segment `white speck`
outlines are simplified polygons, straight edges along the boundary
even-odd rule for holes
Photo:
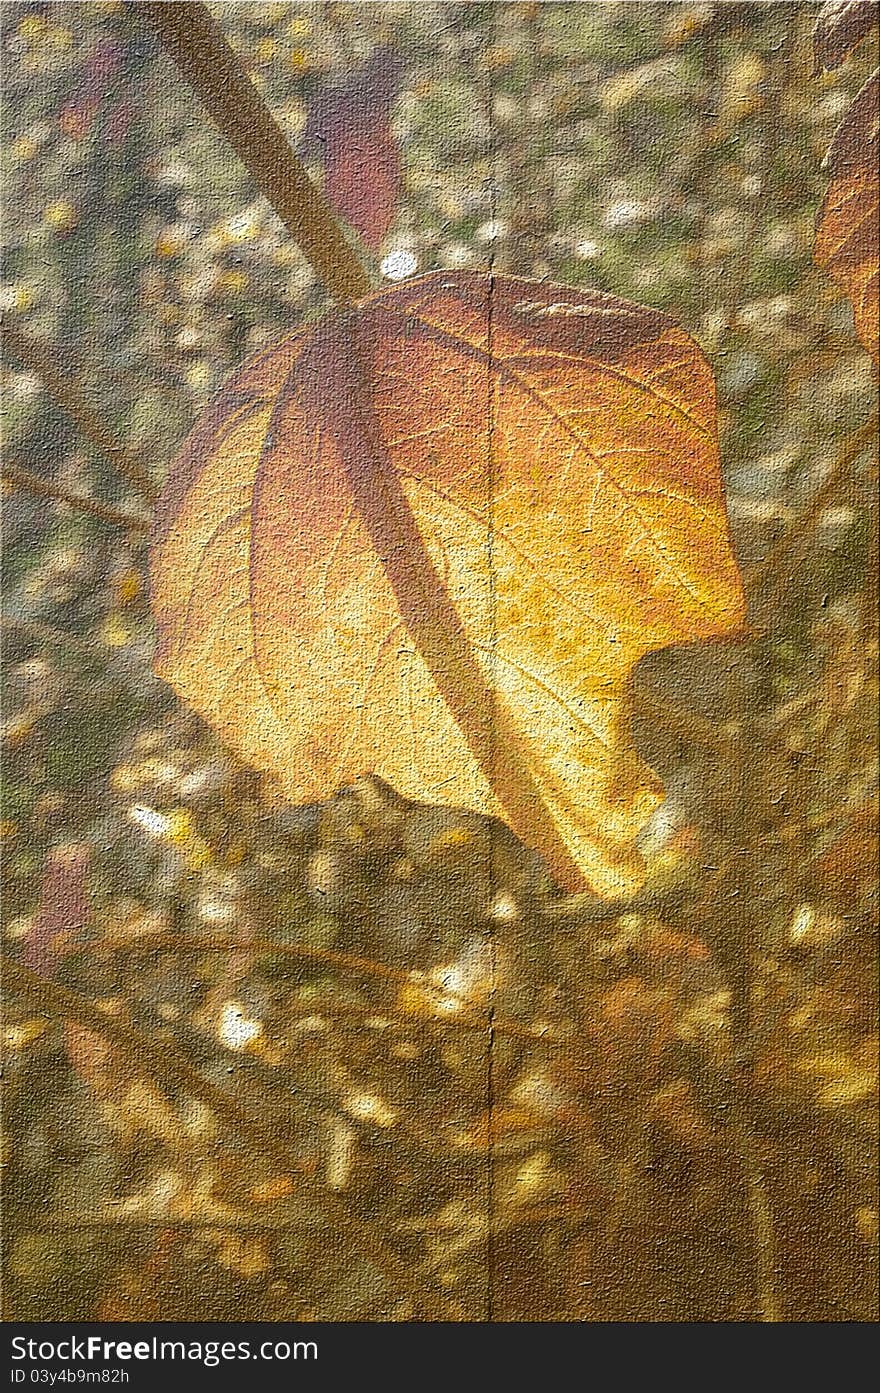
[[[612,230],[633,226],[646,221],[651,215],[652,210],[650,205],[644,202],[625,199],[612,204],[606,210],[603,220],[605,226]]]
[[[380,263],[380,272],[385,279],[393,281],[401,281],[413,275],[418,270],[418,259],[410,250],[398,249],[388,254]]]
[[[508,225],[503,220],[493,219],[484,223],[476,230],[475,239],[479,242],[485,244],[499,240],[506,236],[508,231]]]
[[[157,182],[171,186],[184,186],[192,183],[192,171],[190,166],[179,160],[170,160],[158,168],[155,175]]]
[[[231,216],[225,222],[223,230],[230,241],[238,243],[250,240],[256,237],[260,230],[261,222],[258,205],[252,205]]]
[[[489,917],[495,920],[507,923],[514,922],[520,918],[520,911],[516,899],[509,891],[501,891],[496,896],[489,910]]]
[[[461,269],[473,264],[474,256],[472,249],[463,243],[450,243],[440,248],[438,258],[444,267],[451,269]]]
[[[553,1167],[550,1156],[546,1151],[539,1151],[530,1156],[518,1169],[514,1178],[514,1191],[511,1197],[514,1203],[523,1203],[532,1201],[538,1197],[560,1192],[563,1187],[562,1179],[558,1171]]]
[[[11,395],[22,400],[28,400],[38,395],[42,389],[42,385],[38,377],[29,373],[14,374],[8,381],[8,390]]]
[[[357,1145],[357,1135],[354,1129],[340,1119],[334,1126],[326,1163],[326,1183],[331,1189],[340,1190],[346,1188],[350,1178]]]
[[[21,289],[20,283],[7,283],[0,286],[0,309],[5,310],[12,310],[16,307]]]
[[[246,1017],[242,1005],[236,1001],[227,1001],[223,1007],[218,1028],[218,1038],[228,1049],[241,1050],[262,1034],[263,1028],[260,1022]]]
[[[145,805],[139,804],[130,808],[128,812],[129,819],[152,837],[159,839],[166,837],[170,831],[172,826],[170,819],[158,811]]]
[[[323,1017],[319,1015],[311,1015],[302,1018],[296,1023],[294,1028],[299,1032],[308,1033],[319,1032],[327,1029],[328,1025],[328,1021]]]
[[[789,942],[794,945],[798,944],[808,937],[816,918],[815,908],[809,904],[801,904],[796,908],[789,931]]]
[[[233,901],[219,897],[207,897],[198,901],[196,913],[201,922],[216,925],[231,925],[236,921],[238,914],[237,907]]]
[[[158,1201],[167,1200],[179,1193],[182,1187],[182,1177],[176,1172],[166,1171],[160,1173],[156,1178],[152,1190],[153,1195]]]
[[[528,1075],[518,1081],[510,1094],[510,1101],[519,1107],[526,1108],[542,1116],[549,1117],[560,1114],[565,1107],[568,1101],[564,1092],[548,1072],[540,1071]]]
[[[457,961],[434,969],[431,974],[432,983],[439,989],[436,1006],[436,1013],[454,1014],[474,1005],[481,1006],[488,1002],[496,985],[496,962],[492,946],[484,942],[476,942],[471,944]]]
[[[345,1108],[353,1117],[359,1120],[372,1123],[381,1127],[390,1127],[394,1125],[397,1119],[397,1113],[377,1094],[364,1093],[349,1095],[344,1101]]]
[[[825,510],[821,516],[819,524],[822,529],[843,529],[851,527],[857,516],[856,512],[851,506],[841,505]]]
[[[585,239],[578,242],[574,248],[574,254],[579,259],[587,261],[595,259],[601,254],[601,245],[592,239]]]

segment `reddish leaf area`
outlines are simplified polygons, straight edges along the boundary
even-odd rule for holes
[[[82,80],[71,99],[64,105],[59,116],[59,125],[64,134],[75,140],[81,140],[87,135],[124,61],[125,51],[122,43],[110,37],[105,37],[95,42],[84,67]]]
[[[87,929],[91,914],[88,887],[93,851],[88,843],[70,842],[52,849],[45,857],[40,900],[25,942],[24,962],[28,967],[46,977],[54,977],[63,953],[76,945]],[[120,1061],[114,1050],[97,1036],[72,1022],[64,1022],[64,1036],[67,1055],[75,1072],[88,1086],[106,1085],[107,1076]]]
[[[642,877],[633,839],[660,795],[656,780],[636,759],[626,726],[627,681],[634,661],[652,648],[741,630],[745,605],[728,535],[718,462],[713,377],[696,344],[667,316],[599,294],[477,273],[438,273],[377,294],[250,359],[204,414],[171,471],[159,506],[152,548],[152,599],[158,630],[157,670],[254,765],[276,775],[295,802],[321,798],[369,770],[409,797],[503,816],[524,840],[543,853],[561,883],[621,893]]]
[[[814,258],[846,293],[852,304],[857,335],[876,363],[880,363],[880,176],[878,172],[880,118],[880,70],[867,81],[842,122],[825,160],[832,179],[818,218]]]
[[[343,84],[322,89],[311,101],[302,140],[307,153],[320,151],[325,171],[325,192],[333,208],[356,230],[371,249],[377,249],[391,226],[402,184],[400,151],[391,129],[391,112],[397,89],[399,58],[388,49],[378,49],[366,64],[347,75]]]
[[[45,976],[54,976],[58,949],[78,941],[89,923],[88,879],[91,861],[91,849],[87,843],[67,843],[48,852],[44,863],[40,902],[26,938],[24,960],[27,966]]]
[[[875,800],[855,813],[841,833],[814,860],[814,872],[826,896],[842,913],[851,910],[853,902],[870,893],[876,880],[878,836],[880,832],[880,806]]]
[[[820,10],[814,29],[813,39],[817,68],[836,69],[870,31],[878,17],[877,0],[830,0]]]

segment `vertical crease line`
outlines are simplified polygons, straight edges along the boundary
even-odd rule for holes
[[[497,654],[498,632],[497,591],[495,568],[495,491],[496,487],[494,445],[496,397],[493,379],[493,335],[495,244],[494,237],[489,244],[487,275],[486,334],[486,402],[488,522],[486,547],[490,614],[490,698],[491,702],[489,755],[493,776],[497,742]],[[491,1323],[495,1315],[495,1206],[494,1065],[497,977],[497,957],[495,939],[495,922],[491,911],[496,899],[496,852],[494,833],[487,838],[489,861],[487,876],[490,908],[487,941],[489,953],[490,979],[487,1019],[487,1319]],[[494,233],[498,207],[496,172],[497,147],[489,82],[490,161],[489,188],[490,216]]]

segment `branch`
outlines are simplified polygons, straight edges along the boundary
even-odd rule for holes
[[[774,1220],[765,1175],[757,1153],[755,1130],[747,1116],[734,1121],[734,1129],[744,1176],[756,1261],[756,1293],[758,1301],[759,1320],[763,1323],[778,1323],[785,1320],[778,1288],[779,1272]]]
[[[334,299],[347,302],[360,299],[372,290],[370,278],[346,239],[324,195],[313,184],[204,3],[171,3],[148,0],[135,8],[151,25],[165,48],[217,126],[236,151],[296,243]]]
[[[760,893],[754,877],[746,872],[758,856],[758,842],[743,842],[731,848],[721,866],[721,877],[716,884],[715,914],[704,927],[704,935],[725,978],[730,994],[728,1013],[730,1043],[731,1080],[734,1090],[728,1124],[741,1167],[746,1211],[751,1231],[755,1275],[756,1317],[760,1323],[776,1323],[782,1320],[781,1273],[777,1259],[774,1217],[766,1174],[760,1160],[760,1142],[755,1110],[755,1064],[757,1048],[753,1022],[755,967],[753,918],[760,905]],[[743,1313],[742,1319],[754,1319],[750,1309]],[[743,771],[745,775],[747,754],[743,751]],[[719,893],[727,880],[726,894]],[[736,781],[742,789],[745,778]]]
[[[35,621],[13,619],[4,617],[0,623],[3,630],[23,635],[35,642],[66,648],[105,666],[107,661],[106,650],[100,650],[97,645],[74,634],[67,633]]]
[[[359,1244],[361,1250],[403,1295],[409,1296],[422,1319],[449,1320],[451,1311],[441,1295],[415,1289],[414,1273],[369,1224],[357,1218],[339,1198],[308,1179],[301,1171],[301,1158],[284,1143],[269,1118],[266,1122],[252,1116],[221,1088],[207,1080],[168,1039],[158,1040],[102,1012],[99,1007],[82,995],[45,978],[3,954],[2,961],[9,987],[28,997],[37,1008],[54,1017],[73,1020],[104,1038],[128,1058],[137,1071],[148,1075],[166,1090],[178,1088],[205,1103],[220,1120],[250,1139],[252,1144],[296,1176],[297,1186],[341,1228],[345,1229]]]
[[[18,360],[38,376],[51,396],[85,435],[149,503],[155,501],[156,490],[138,455],[117,440],[103,424],[82,394],[72,374],[59,365],[57,349],[42,345],[4,320],[2,324],[3,343]]]
[[[286,1217],[259,1219],[232,1214],[197,1215],[179,1216],[171,1214],[154,1216],[126,1213],[80,1213],[54,1213],[33,1223],[28,1219],[23,1226],[29,1233],[44,1233],[57,1237],[59,1231],[98,1230],[112,1229],[173,1231],[206,1230],[213,1232],[275,1233],[288,1230],[312,1232],[315,1227],[313,1218],[292,1218]]]
[[[545,899],[540,906],[540,919],[555,930],[570,929],[576,931],[600,925],[629,914],[661,914],[666,911],[680,909],[694,892],[690,885],[682,884],[663,890],[645,889],[630,898],[606,899],[589,891]]]
[[[196,939],[170,934],[145,936],[134,939],[101,939],[99,945],[102,949],[129,954],[163,952],[185,955],[207,952],[254,953],[291,957],[303,961],[317,963],[359,976],[372,977],[399,985],[413,986],[413,973],[372,960],[304,945],[279,943],[270,939],[244,940],[220,936]],[[470,1014],[442,1017],[407,1015],[383,1010],[382,1016],[410,1030],[425,1028],[487,1030],[487,1019]],[[547,1032],[512,1021],[495,1018],[493,1022],[494,1033],[533,1044],[564,1045],[565,1041]],[[329,1007],[312,1007],[307,1014],[350,1015],[357,1018],[374,1017],[377,1009],[336,1004]],[[456,998],[457,994],[444,988],[435,988],[445,998]],[[426,988],[429,993],[433,985],[427,980]],[[73,945],[72,952],[82,945]],[[462,1005],[469,1005],[463,997]]]
[[[658,700],[640,688],[634,698],[635,715],[643,718],[691,745],[714,749],[719,756],[729,761],[740,759],[741,739],[734,722],[713,721],[671,700]]]
[[[146,532],[150,527],[149,521],[118,509],[94,499],[71,492],[23,468],[13,465],[3,465],[2,478],[15,488],[29,492],[40,497],[53,499],[74,509],[135,531]]]
[[[763,586],[771,579],[784,579],[776,574],[781,563],[818,519],[826,506],[833,498],[839,484],[865,448],[877,436],[878,420],[875,414],[858,430],[849,436],[840,454],[805,511],[761,560],[747,571],[744,578],[749,588]]]

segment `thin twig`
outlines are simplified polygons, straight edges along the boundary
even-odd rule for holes
[[[40,1218],[37,1223],[26,1222],[26,1232],[56,1234],[63,1231],[124,1229],[133,1230],[198,1230],[219,1233],[244,1233],[269,1234],[293,1230],[313,1231],[322,1220],[319,1215],[297,1216],[284,1211],[262,1217],[242,1213],[155,1216],[132,1213],[56,1213]],[[582,1223],[588,1212],[564,1204],[548,1205],[517,1211],[497,1225],[499,1232],[512,1227],[557,1222],[573,1225]],[[397,1234],[444,1235],[455,1229],[455,1222],[429,1218],[392,1223],[391,1230]]]
[[[758,1321],[775,1324],[781,1320],[782,1300],[778,1284],[779,1275],[776,1259],[775,1223],[765,1176],[758,1158],[758,1140],[754,1117],[755,1056],[756,1051],[753,1020],[755,965],[752,946],[751,919],[755,911],[749,893],[749,879],[728,887],[740,892],[718,911],[724,918],[724,933],[713,945],[714,954],[724,972],[731,993],[728,1011],[732,1064],[736,1095],[731,1114],[730,1134],[735,1143],[744,1181],[746,1205],[752,1232]],[[752,865],[759,852],[760,841],[745,842],[738,848],[746,866]],[[741,791],[747,787],[743,760],[743,776],[740,780]]]
[[[24,635],[36,642],[67,648],[103,666],[107,664],[107,654],[105,649],[100,649],[97,644],[38,622],[3,617],[1,628]]]
[[[2,478],[15,488],[31,493],[39,497],[51,499],[72,508],[128,529],[143,532],[149,530],[149,520],[134,515],[97,500],[70,491],[19,466],[13,465],[3,465]]]
[[[451,1318],[449,1307],[442,1295],[431,1292],[426,1283],[418,1287],[412,1269],[384,1241],[374,1228],[354,1215],[338,1196],[318,1185],[301,1171],[301,1158],[285,1144],[273,1125],[253,1116],[225,1091],[205,1078],[168,1039],[155,1040],[149,1035],[105,1013],[85,996],[39,975],[3,953],[2,960],[8,987],[28,997],[37,1008],[60,1019],[71,1019],[101,1036],[127,1057],[138,1071],[146,1074],[166,1090],[182,1089],[206,1104],[219,1120],[248,1137],[260,1150],[295,1175],[297,1188],[358,1241],[361,1250],[401,1293],[409,1297],[422,1318],[440,1320]]]
[[[273,954],[324,965],[358,976],[371,977],[403,986],[422,985],[412,972],[368,959],[304,945],[279,943],[269,939],[243,940],[219,936],[195,939],[173,934],[160,934],[131,939],[105,938],[97,944],[101,949],[130,954],[165,952],[181,955],[197,955],[204,952]],[[364,1007],[312,1006],[306,1014],[315,1015],[351,1014],[367,1018],[380,1017],[410,1030],[422,1028],[459,1029],[487,1031],[486,1018],[464,1013],[442,1017],[415,1014],[410,1016],[373,1007]],[[495,1019],[495,1032],[530,1044],[539,1043],[561,1046],[566,1042],[547,1032],[512,1021]],[[453,991],[425,979],[425,992],[470,1005]]]
[[[229,141],[333,298],[347,302],[362,298],[373,289],[370,278],[346,238],[325,196],[315,187],[206,6],[200,3],[172,4],[147,0],[135,7],[138,14],[146,18],[223,135]]]
[[[134,488],[150,503],[156,500],[156,488],[145,470],[138,454],[125,446],[109,431],[84,397],[72,373],[59,364],[57,349],[43,345],[19,330],[4,319],[2,325],[3,345],[26,367],[30,369],[40,378],[48,392],[88,439],[104,454]]]
[[[784,1320],[778,1289],[778,1269],[774,1219],[769,1200],[765,1175],[757,1155],[755,1130],[744,1111],[734,1125],[746,1186],[756,1260],[756,1278],[759,1318],[762,1323],[778,1323]]]
[[[878,420],[875,414],[858,430],[849,436],[841,452],[803,514],[791,526],[761,560],[747,571],[744,578],[749,590],[765,586],[769,579],[785,579],[777,575],[780,564],[803,539],[832,499],[840,482],[870,442],[877,437]]]
[[[220,935],[196,938],[166,933],[145,935],[134,938],[104,938],[90,947],[135,954],[157,952],[169,952],[179,954],[197,954],[205,952],[227,952],[268,954],[293,957],[308,962],[318,963],[358,975],[375,977],[397,984],[412,984],[411,972],[369,959],[321,948],[277,942],[271,939],[242,939]]]
[[[102,1230],[119,1228],[133,1230],[205,1230],[217,1232],[273,1233],[292,1229],[315,1230],[316,1217],[295,1217],[281,1216],[275,1219],[256,1219],[243,1215],[185,1216],[166,1215],[159,1217],[125,1213],[115,1214],[90,1214],[62,1213],[40,1218],[37,1224],[27,1222],[24,1227],[28,1233],[46,1233],[54,1235],[65,1230],[97,1229]]]

